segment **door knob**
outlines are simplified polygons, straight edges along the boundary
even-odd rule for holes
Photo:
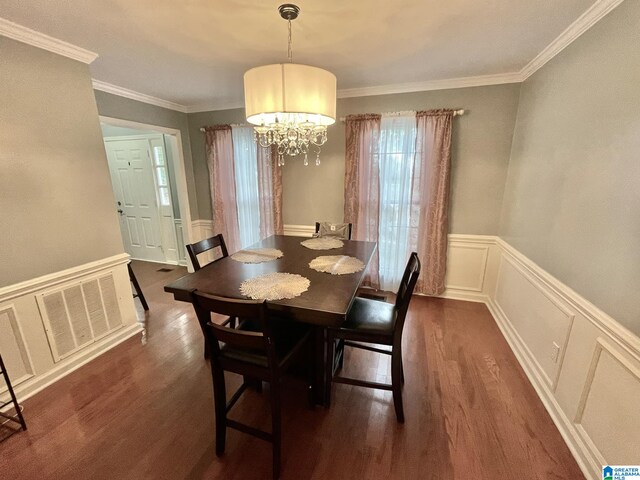
[[[120,215],[124,215],[124,213],[122,209],[118,209],[117,211]]]

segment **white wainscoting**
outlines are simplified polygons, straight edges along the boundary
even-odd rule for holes
[[[600,479],[602,464],[637,464],[640,460],[640,418],[638,407],[640,396],[640,338],[541,268],[500,238],[492,236],[450,234],[449,238],[445,298],[486,303],[496,322],[585,475],[590,480]],[[303,225],[285,225],[285,234],[306,237],[313,235],[314,227]]]
[[[186,243],[184,239],[184,232],[182,223],[182,219],[174,219],[174,226],[177,243],[178,264],[183,266],[187,266],[187,255],[185,247]]]
[[[501,239],[495,239],[500,259],[495,264],[495,288],[488,291],[487,304],[501,330],[584,473],[588,479],[600,479],[602,464],[637,464],[640,459],[640,417],[638,413],[638,400],[640,396],[640,339],[585,299],[552,276]]]
[[[194,243],[203,239],[211,237],[214,235],[213,228],[213,222],[209,220],[197,220],[192,222],[192,229],[194,237],[193,241]],[[198,258],[198,261],[203,265],[214,260],[215,258],[214,253],[211,249],[211,251],[202,253]],[[189,264],[189,272],[193,268]]]
[[[24,400],[142,330],[138,323],[126,264],[129,258],[128,254],[121,254],[94,262],[6,287],[0,288],[0,349],[19,401]],[[6,385],[0,379],[0,400],[6,400]],[[66,343],[71,348],[62,355],[59,348]],[[47,304],[46,298],[55,298],[55,302]],[[104,332],[98,328],[104,323]]]

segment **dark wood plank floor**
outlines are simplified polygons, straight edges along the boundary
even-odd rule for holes
[[[448,300],[414,297],[404,333],[406,382],[404,391],[406,424],[397,425],[390,393],[334,384],[332,409],[308,410],[304,388],[293,381],[286,384],[283,411],[283,479],[458,479],[462,480],[529,479],[583,479],[583,475],[484,305]],[[161,265],[135,261],[134,267],[149,303],[147,345],[142,345],[139,337],[132,338],[23,403],[29,430],[0,443],[0,477],[10,479],[218,479],[269,479],[271,475],[270,444],[234,431],[228,431],[226,456],[219,460],[214,453],[214,426],[209,366],[202,358],[202,338],[190,305],[175,302],[161,287],[186,272],[174,266],[171,272],[157,272]],[[347,351],[345,373],[382,381],[390,380],[389,358],[362,351]],[[267,396],[251,391],[239,403],[235,415],[267,429],[270,424]],[[227,383],[237,385],[240,379],[228,376]]]

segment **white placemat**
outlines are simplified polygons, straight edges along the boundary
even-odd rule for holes
[[[247,280],[241,283],[240,290],[242,294],[256,300],[275,300],[295,298],[309,289],[310,282],[307,278],[297,274],[281,273],[279,272],[262,275]]]
[[[237,252],[231,256],[232,259],[243,263],[261,263],[271,261],[282,257],[283,253],[281,250],[272,248],[258,248],[254,249],[245,249]]]
[[[340,248],[345,244],[342,240],[332,237],[319,237],[315,238],[311,238],[300,243],[307,248],[314,250],[328,250],[333,249]]]
[[[329,273],[333,275],[339,275],[350,274],[364,270],[364,263],[359,259],[354,257],[341,255],[336,255],[334,256],[320,256],[314,259],[309,263],[309,267],[314,270],[321,272]]]

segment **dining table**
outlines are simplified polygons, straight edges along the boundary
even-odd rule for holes
[[[275,316],[310,325],[313,331],[314,345],[314,398],[317,405],[324,402],[326,357],[327,353],[326,338],[327,328],[338,327],[344,322],[377,247],[375,242],[344,240],[341,247],[328,250],[314,250],[301,245],[308,238],[293,236],[273,235],[248,247],[247,251],[262,248],[278,249],[283,253],[282,257],[261,263],[244,263],[235,260],[230,256],[221,258],[192,273],[178,279],[164,287],[165,291],[173,294],[175,300],[193,303],[193,293],[197,291],[213,295],[232,298],[248,298],[240,292],[240,286],[244,281],[266,274],[280,272],[300,275],[307,278],[310,283],[308,289],[300,295],[293,298],[274,300],[267,300],[267,308]],[[314,258],[327,255],[343,255],[357,258],[363,262],[364,268],[357,273],[335,275],[314,270],[309,265]]]

